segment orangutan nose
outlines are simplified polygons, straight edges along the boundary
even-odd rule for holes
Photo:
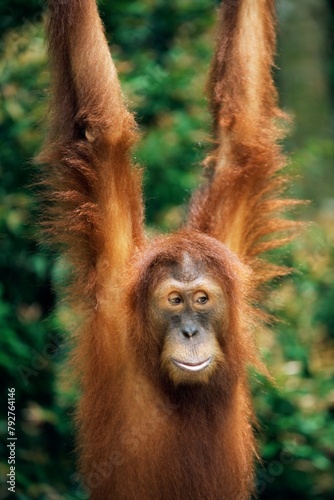
[[[198,332],[198,330],[195,324],[193,323],[186,323],[186,324],[182,326],[181,330],[183,335],[188,338],[190,338],[197,334]]]

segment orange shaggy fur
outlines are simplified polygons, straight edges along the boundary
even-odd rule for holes
[[[133,116],[124,105],[118,80],[94,0],[49,0],[48,34],[52,81],[49,137],[37,161],[45,165],[43,183],[47,188],[45,229],[51,239],[61,247],[72,267],[71,283],[68,292],[70,304],[81,319],[81,326],[75,336],[73,363],[79,376],[82,394],[77,414],[80,467],[92,499],[133,500],[190,500],[248,499],[253,489],[256,447],[252,429],[254,420],[247,379],[247,365],[258,362],[253,337],[259,314],[253,304],[261,299],[261,285],[287,271],[260,258],[264,251],[279,246],[291,237],[291,230],[296,224],[281,218],[281,212],[296,202],[280,198],[287,181],[280,171],[285,163],[278,142],[282,134],[276,120],[283,115],[277,108],[277,98],[271,74],[275,41],[273,0],[225,0],[221,7],[216,50],[211,71],[209,90],[216,146],[205,162],[205,182],[192,199],[188,220],[176,234],[149,240],[144,234],[140,170],[131,162],[130,149],[136,138],[136,127]],[[194,262],[204,262],[225,291],[228,308],[228,333],[223,341],[224,367],[208,384],[198,387],[174,387],[160,377],[157,350],[146,313],[150,293],[165,262],[178,262],[184,253],[191,255]]]

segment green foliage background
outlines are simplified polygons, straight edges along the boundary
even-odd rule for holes
[[[281,319],[274,329],[259,339],[259,345],[276,382],[276,387],[262,379],[254,383],[254,397],[261,428],[259,437],[263,462],[259,468],[257,490],[261,499],[334,499],[334,249],[333,134],[334,112],[334,10],[330,0],[305,0],[301,10],[290,0],[278,1],[280,19],[279,50],[277,79],[283,107],[295,114],[294,127],[285,147],[292,152],[290,169],[300,176],[293,189],[299,197],[310,199],[311,203],[300,216],[314,222],[285,254],[286,263],[297,269],[293,276],[274,286],[269,305]],[[75,391],[69,381],[58,376],[62,371],[64,326],[68,321],[68,311],[62,307],[53,315],[55,300],[51,287],[61,272],[61,262],[38,245],[34,220],[38,211],[29,185],[33,180],[32,158],[40,146],[43,136],[48,74],[45,56],[42,25],[42,1],[2,0],[0,7],[0,228],[0,369],[1,389],[0,428],[0,498],[7,498],[7,388],[16,388],[17,476],[17,499],[87,499],[80,487],[73,458],[73,430],[70,425]],[[100,5],[125,93],[142,127],[143,139],[135,154],[137,161],[146,166],[145,189],[147,201],[147,222],[150,227],[173,228],[182,218],[185,204],[199,177],[199,165],[208,145],[210,126],[203,90],[213,45],[215,2],[207,0],[124,0],[120,2],[104,0]]]

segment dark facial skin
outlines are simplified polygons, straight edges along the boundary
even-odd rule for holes
[[[172,270],[169,276],[159,284],[153,293],[151,315],[157,334],[162,335],[163,345],[161,359],[163,368],[175,384],[206,383],[217,367],[223,360],[223,354],[218,340],[223,335],[227,312],[226,303],[223,291],[210,275],[205,274],[187,259],[177,271]]]

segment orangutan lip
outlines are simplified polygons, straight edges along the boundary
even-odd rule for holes
[[[187,371],[196,372],[200,371],[204,369],[209,366],[212,360],[212,356],[206,360],[205,361],[198,364],[180,362],[172,358],[174,364],[183,370]]]

